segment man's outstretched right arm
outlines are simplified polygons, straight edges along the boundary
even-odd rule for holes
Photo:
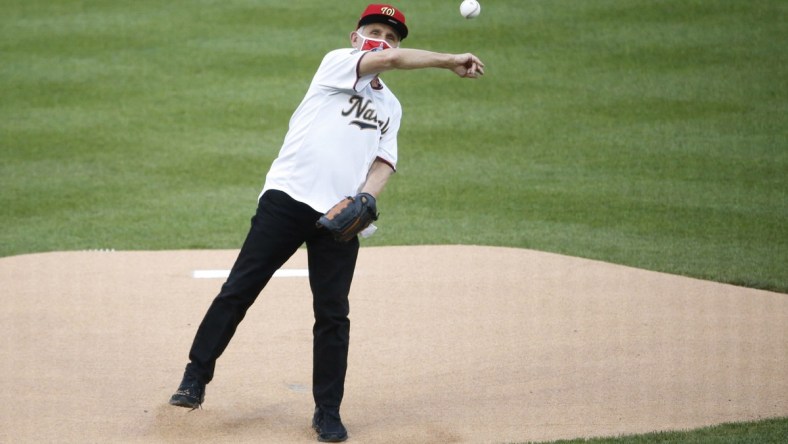
[[[484,64],[474,55],[469,53],[463,54],[449,54],[409,48],[394,48],[385,50],[367,53],[361,60],[358,68],[360,77],[371,74],[377,74],[392,70],[407,70],[429,68],[441,68],[450,70],[459,76],[465,78],[477,78],[484,74]]]

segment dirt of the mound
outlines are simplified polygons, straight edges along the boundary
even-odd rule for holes
[[[788,416],[788,295],[725,285],[530,250],[471,246],[363,247],[351,295],[351,353],[342,415],[353,443],[521,442],[690,428],[726,422]],[[193,278],[193,271],[230,268],[235,250],[147,252],[66,252],[0,258],[0,279],[4,290],[0,320],[0,442],[316,442],[311,428],[311,297],[306,277],[274,278],[248,314],[219,364],[202,410],[191,411],[166,404],[179,381],[195,329],[223,280]],[[306,269],[305,251],[300,250],[284,268]]]

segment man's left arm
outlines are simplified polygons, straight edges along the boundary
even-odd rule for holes
[[[360,192],[368,193],[377,198],[384,188],[389,179],[394,172],[394,170],[390,164],[378,158],[371,164],[366,180]]]
[[[323,227],[332,233],[335,239],[342,242],[346,242],[354,238],[378,218],[376,203],[377,196],[381,193],[387,181],[394,171],[393,167],[385,161],[378,158],[372,164],[369,170],[366,181],[358,195],[354,197],[348,197],[339,202],[318,220],[317,225]],[[371,198],[363,193],[369,194]]]

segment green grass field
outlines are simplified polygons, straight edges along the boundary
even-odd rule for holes
[[[782,444],[788,441],[788,421],[781,419],[772,419],[758,422],[746,423],[724,424],[700,429],[690,432],[658,432],[641,435],[626,436],[613,438],[597,438],[553,441],[554,444],[700,444]]]
[[[788,26],[788,3],[777,0],[487,0],[479,19],[468,21],[458,16],[458,1],[404,0],[397,3],[407,14],[411,34],[404,46],[452,52],[473,51],[486,62],[486,77],[478,81],[460,80],[447,71],[393,72],[383,76],[404,105],[399,171],[380,200],[380,231],[365,245],[476,244],[521,247],[591,258],[648,269],[788,293],[788,81]],[[268,167],[278,151],[290,117],[325,51],[344,46],[365,1],[346,1],[339,7],[316,1],[233,0],[213,1],[4,0],[0,24],[0,225],[0,256],[44,251],[107,248],[130,250],[240,247]],[[785,437],[788,421],[768,424]]]

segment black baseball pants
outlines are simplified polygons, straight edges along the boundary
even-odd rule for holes
[[[348,296],[360,244],[357,238],[345,243],[335,241],[331,234],[315,225],[321,214],[305,204],[294,200],[282,191],[268,190],[261,196],[250,230],[227,280],[210,306],[196,333],[190,352],[186,371],[206,383],[212,381],[216,362],[227,346],[247,311],[275,272],[306,242],[307,248],[310,287],[313,294],[314,325],[313,330],[313,394],[317,406],[338,407],[343,399],[350,331]]]

